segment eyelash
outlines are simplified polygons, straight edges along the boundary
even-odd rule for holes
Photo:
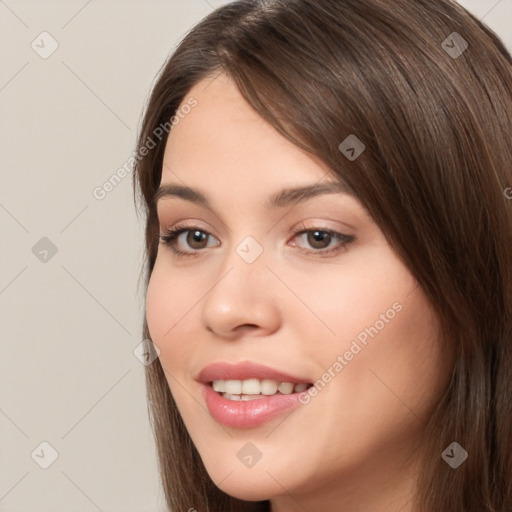
[[[189,251],[182,251],[176,248],[176,243],[179,236],[183,233],[191,231],[198,231],[212,237],[210,233],[196,226],[190,226],[178,225],[167,229],[160,236],[160,240],[163,245],[170,248],[174,252],[177,257],[192,257],[196,256],[206,248]],[[293,238],[306,233],[315,232],[325,233],[338,240],[341,244],[337,247],[329,249],[312,250],[308,250],[300,248],[298,250],[303,253],[312,254],[322,257],[330,255],[334,253],[338,253],[345,249],[355,241],[355,237],[343,234],[327,228],[312,228],[297,231],[293,234]]]

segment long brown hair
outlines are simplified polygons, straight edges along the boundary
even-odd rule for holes
[[[156,259],[159,236],[154,195],[160,183],[167,132],[155,138],[155,131],[174,116],[190,89],[200,80],[222,71],[232,78],[249,104],[284,136],[326,163],[336,177],[351,187],[436,308],[445,339],[452,342],[456,355],[451,382],[424,432],[425,455],[415,498],[415,509],[430,512],[510,512],[512,508],[512,202],[512,130],[512,59],[497,35],[452,0],[239,0],[216,10],[191,30],[162,68],[145,109],[137,145],[138,155],[151,138],[155,144],[144,157],[136,159],[133,190],[146,215],[146,258],[144,266],[146,288]],[[182,421],[166,381],[159,359],[146,368],[149,409],[155,435],[164,490],[171,511],[180,512],[191,509],[214,512],[269,510],[269,502],[244,502],[229,496],[216,487],[208,475]],[[470,454],[456,471],[443,461],[440,453],[455,440]],[[357,159],[350,162],[338,147],[352,133],[367,147]],[[151,337],[144,321],[143,337]]]

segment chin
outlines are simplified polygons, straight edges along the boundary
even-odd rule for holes
[[[260,501],[267,500],[275,496],[283,493],[283,488],[276,482],[285,480],[283,476],[273,471],[268,472],[266,467],[261,460],[256,465],[251,468],[247,468],[237,459],[235,464],[227,464],[219,463],[219,458],[213,458],[210,462],[203,459],[206,469],[211,479],[220,490],[235,498],[246,501]]]
[[[267,475],[270,481],[265,482],[257,481],[261,479],[248,479],[241,476],[237,477],[232,474],[218,486],[225,493],[235,498],[245,501],[262,501],[270,499],[278,494],[283,492],[282,488],[280,487]]]

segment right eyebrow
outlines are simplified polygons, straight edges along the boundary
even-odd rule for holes
[[[203,205],[208,208],[211,209],[209,202],[205,195],[199,191],[187,186],[169,184],[160,186],[154,196],[154,202],[156,203],[163,198],[172,197],[178,197],[194,203]]]

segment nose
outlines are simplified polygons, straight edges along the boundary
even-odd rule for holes
[[[281,320],[281,316],[278,304],[277,283],[275,277],[267,267],[263,255],[251,263],[247,263],[233,250],[232,254],[225,261],[212,287],[202,302],[202,320],[206,329],[225,339],[233,340],[249,333],[253,336],[267,336],[278,330]]]

